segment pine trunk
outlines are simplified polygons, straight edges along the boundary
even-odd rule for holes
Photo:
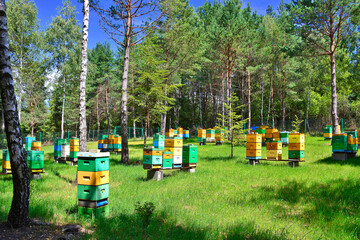
[[[284,70],[282,72],[283,77],[282,86],[282,127],[284,131],[285,129],[285,118],[286,110],[285,105],[286,95],[286,91],[285,87],[286,89],[285,83],[286,85],[286,74]],[[284,62],[283,64],[283,68],[285,66],[286,62]]]
[[[23,147],[21,132],[19,115],[18,112],[11,67],[10,62],[9,46],[7,30],[7,21],[5,0],[0,0],[0,30],[2,34],[0,34],[0,87],[2,103],[2,107],[4,112],[5,122],[5,128],[7,139],[12,172],[13,186],[13,197],[11,207],[8,216],[8,223],[14,228],[28,226],[30,222],[29,216],[30,178],[25,157],[25,151]]]
[[[264,117],[263,119],[264,105],[264,78],[262,74],[261,77],[261,125],[263,125],[263,121]]]
[[[81,58],[81,66],[80,81],[79,98],[80,96],[79,103],[79,121],[80,141],[79,139],[80,144],[79,148],[80,152],[87,152],[87,138],[86,134],[87,130],[86,119],[86,86],[87,64],[87,46],[88,42],[89,8],[89,0],[84,0],[83,2],[84,6],[83,27],[82,41]]]
[[[128,119],[127,100],[128,102],[127,96],[128,74],[129,68],[130,50],[131,30],[131,26],[132,20],[129,16],[127,19],[125,39],[124,53],[124,66],[122,82],[121,101],[121,125],[122,147],[122,155],[121,153],[123,163],[127,163],[129,160],[128,137]],[[126,13],[130,16],[131,16],[131,9]]]
[[[248,80],[247,78],[248,86],[248,120],[249,118],[248,123],[248,129],[252,128],[251,127],[251,74],[249,70],[247,72]]]
[[[97,123],[97,132],[99,138],[100,132],[100,120],[99,105],[99,90],[97,89],[96,103],[96,107]]]
[[[108,88],[107,84],[108,82],[106,79],[105,86],[105,94],[106,110],[107,124],[108,132],[107,130],[108,134],[110,134],[110,127],[109,112],[108,94]]]

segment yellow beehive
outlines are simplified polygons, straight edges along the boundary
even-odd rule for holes
[[[261,143],[247,142],[246,145],[246,149],[249,150],[260,150],[262,149],[262,145]]]
[[[289,143],[305,143],[305,135],[301,133],[290,133],[289,136]]]
[[[179,127],[177,129],[177,134],[183,134],[183,128]]]
[[[70,145],[70,152],[79,152],[79,146],[74,145]]]
[[[144,149],[143,151],[143,155],[154,155],[152,156],[156,155],[160,155],[160,157],[163,153],[163,151],[151,150]]]
[[[104,140],[100,139],[102,140],[98,140],[98,142],[99,144],[103,144],[104,142]]]
[[[79,139],[70,139],[70,145],[77,146],[79,146]]]
[[[78,184],[81,185],[87,185],[96,186],[105,184],[109,183],[109,170],[105,171],[92,172],[86,171],[78,171]]]
[[[184,148],[174,147],[176,148],[172,147],[165,147],[164,153],[165,152],[172,152],[174,156],[182,156],[182,149]]]
[[[108,138],[109,140],[114,139],[114,135],[109,135]]]
[[[260,134],[247,134],[246,136],[246,140],[247,142],[256,143],[260,143],[262,142],[262,138]]]
[[[282,143],[280,142],[267,142],[267,150],[282,150]]]
[[[281,160],[282,158],[282,150],[268,150],[267,149],[266,154],[267,159],[272,159]]]
[[[2,164],[2,168],[5,169],[11,169],[11,166],[10,161],[4,161],[3,159]]]
[[[305,144],[303,143],[289,143],[288,148],[288,150],[300,151],[305,150]]]
[[[328,138],[332,138],[332,133],[323,133],[323,137]]]
[[[198,129],[198,137],[202,138],[206,138],[206,129]]]
[[[114,144],[121,144],[122,140],[122,138],[120,137],[118,137],[114,139]]]
[[[182,147],[183,145],[183,140],[181,139],[165,139],[165,147]]]
[[[261,157],[262,151],[260,150],[255,150],[247,149],[246,152],[246,156],[249,157]]]

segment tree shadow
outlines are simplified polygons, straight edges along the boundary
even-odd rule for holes
[[[354,158],[350,158],[346,160],[343,161],[339,160],[333,160],[331,156],[330,157],[324,158],[319,160],[313,163],[328,164],[330,164],[335,165],[333,164],[340,165],[347,165],[356,166],[360,166],[360,156],[358,156]]]
[[[195,239],[199,240],[206,239],[268,239],[282,239],[286,238],[286,232],[281,230],[283,232],[269,230],[265,231],[261,230],[253,223],[240,224],[225,230],[228,234],[224,236],[221,232],[215,233],[213,227],[209,226],[201,228],[193,225],[184,226],[184,225],[173,220],[166,212],[163,211],[158,213],[152,218],[148,227],[147,228],[143,228],[141,221],[137,215],[133,214],[123,213],[108,219],[98,219],[96,222],[96,232],[93,237],[100,239],[179,239],[183,240],[190,239]]]
[[[325,222],[329,228],[344,229],[348,235],[360,237],[360,223],[356,220],[360,213],[359,203],[360,201],[360,180],[348,180],[339,178],[325,183],[314,183],[309,185],[304,182],[292,181],[285,182],[280,186],[265,186],[260,188],[259,192],[259,196],[251,201],[260,202],[270,204],[270,208],[278,218],[282,218],[287,220],[302,221],[306,224],[312,224],[317,225],[321,222]]]

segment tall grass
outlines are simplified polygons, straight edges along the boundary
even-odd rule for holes
[[[283,162],[264,162],[256,166],[250,166],[245,159],[245,147],[241,146],[235,147],[235,157],[230,159],[230,146],[210,144],[199,146],[198,166],[194,174],[178,171],[166,171],[163,181],[146,181],[146,171],[142,169],[142,165],[134,164],[126,165],[120,164],[120,156],[111,155],[110,172],[110,218],[93,220],[78,218],[77,211],[77,188],[72,183],[75,179],[76,167],[54,163],[52,158],[53,146],[44,147],[46,154],[45,170],[47,174],[42,176],[42,180],[32,180],[31,185],[30,217],[39,217],[46,221],[58,223],[79,223],[89,227],[95,227],[96,231],[92,237],[100,239],[271,239],[360,239],[360,188],[359,171],[360,159],[356,158],[343,162],[335,162],[331,160],[331,145],[320,137],[306,137],[305,161],[297,168],[290,168]],[[0,176],[0,220],[5,220],[11,204],[12,190],[11,176]],[[141,220],[134,211],[136,202],[153,202],[156,208],[152,219],[146,231],[142,228]],[[133,163],[142,158],[142,141],[132,141],[130,145],[130,156]],[[88,149],[96,148],[96,143],[88,143]],[[284,148],[284,158],[287,158],[287,148]]]

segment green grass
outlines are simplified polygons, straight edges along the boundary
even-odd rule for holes
[[[31,180],[30,217],[39,217],[46,221],[57,223],[79,223],[89,227],[96,227],[96,231],[92,237],[100,239],[282,239],[360,239],[360,187],[359,172],[360,158],[351,159],[345,162],[335,162],[331,160],[331,145],[319,137],[306,137],[305,163],[297,168],[287,167],[285,162],[264,162],[257,166],[249,166],[245,158],[245,147],[239,146],[234,149],[234,159],[229,159],[230,149],[229,145],[217,146],[211,144],[200,146],[198,151],[199,157],[195,174],[177,171],[166,171],[163,181],[146,181],[146,172],[141,165],[119,165],[120,156],[111,155],[110,172],[110,219],[101,219],[94,221],[87,219],[79,219],[77,215],[77,188],[70,183],[75,179],[76,167],[53,163],[53,146],[42,147],[46,154],[45,170],[47,174],[42,176],[41,180]],[[5,221],[11,204],[12,190],[11,176],[0,176],[0,220]],[[147,231],[142,229],[140,220],[134,212],[134,205],[138,202],[153,202],[157,208]],[[142,159],[142,141],[132,141],[130,147],[130,155],[133,162]],[[96,148],[96,143],[89,143],[87,148]],[[287,159],[287,147],[284,154]]]

